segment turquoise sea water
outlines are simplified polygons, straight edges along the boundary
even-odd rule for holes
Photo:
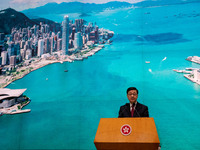
[[[171,70],[174,69],[184,69],[187,67],[192,67],[196,68],[200,66],[185,60],[189,56],[196,55],[200,56],[200,3],[191,3],[189,4],[147,8],[125,9],[111,11],[107,11],[97,14],[92,14],[84,19],[89,22],[96,22],[101,27],[115,31],[112,45],[107,45],[100,51],[93,56],[83,61],[77,61],[73,63],[53,64],[44,67],[29,74],[22,79],[16,81],[9,85],[8,88],[16,89],[21,88],[27,88],[26,95],[30,97],[32,101],[26,108],[32,109],[30,113],[14,115],[5,115],[0,117],[0,142],[1,148],[8,150],[17,149],[96,149],[93,143],[100,118],[116,118],[118,115],[119,107],[127,102],[126,93],[127,86],[136,86],[139,90],[139,102],[146,104],[149,108],[150,117],[154,118],[161,144],[163,150],[180,150],[200,149],[200,128],[199,130],[200,122],[199,118],[200,110],[200,86],[187,80],[184,76]],[[50,14],[48,19],[52,19],[61,23],[62,16]],[[145,61],[150,61],[150,64],[146,64]],[[63,72],[68,68],[69,72]]]

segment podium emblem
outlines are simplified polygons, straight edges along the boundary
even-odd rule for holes
[[[122,126],[120,131],[121,131],[122,134],[126,136],[130,135],[130,134],[132,130],[130,125],[126,124]]]

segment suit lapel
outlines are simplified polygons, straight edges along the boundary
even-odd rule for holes
[[[141,110],[139,109],[140,107],[140,103],[137,102],[136,109],[135,107],[136,110],[134,112],[133,117],[139,117],[140,115],[138,110]]]
[[[126,104],[126,108],[128,116],[129,117],[131,117],[130,107],[130,103],[128,103]]]

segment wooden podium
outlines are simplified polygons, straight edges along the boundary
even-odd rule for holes
[[[95,138],[94,143],[97,149],[98,150],[104,150],[108,149],[115,150],[158,150],[159,145],[160,143],[157,132],[154,120],[153,118],[101,118],[96,134]],[[131,133],[128,134],[130,135],[123,134],[123,132],[125,128],[122,128],[123,125],[128,125],[128,127],[131,127]]]

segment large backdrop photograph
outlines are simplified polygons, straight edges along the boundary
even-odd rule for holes
[[[0,127],[0,145],[2,150],[38,150],[42,149],[95,150],[94,141],[98,126],[101,118],[118,118],[120,106],[128,102],[126,91],[128,87],[137,87],[139,92],[137,101],[149,107],[149,117],[154,118],[162,150],[200,150],[200,121],[199,117],[200,109],[200,0],[194,0],[67,0],[0,0]]]

